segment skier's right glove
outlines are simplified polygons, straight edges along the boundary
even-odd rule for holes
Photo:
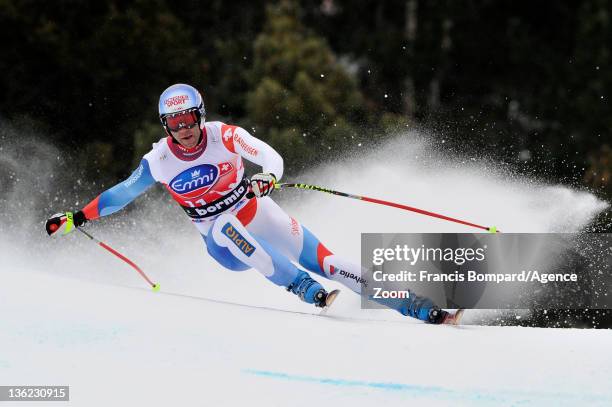
[[[274,191],[277,180],[275,175],[271,173],[259,173],[253,175],[250,180],[251,193],[256,197],[261,198],[270,195]]]
[[[73,214],[72,212],[59,213],[54,215],[46,221],[45,227],[49,236],[65,235],[73,231],[77,227],[82,226],[87,220],[82,211],[79,211]]]

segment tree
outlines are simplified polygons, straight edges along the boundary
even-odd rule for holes
[[[252,126],[252,131],[275,147],[283,155],[288,171],[300,169],[322,156],[337,153],[340,149],[359,144],[363,137],[357,126],[366,122],[364,102],[355,80],[339,62],[324,39],[307,30],[300,22],[300,10],[295,2],[285,0],[268,8],[264,31],[256,38],[254,46],[254,62],[251,74],[254,90],[247,95],[247,110]]]
[[[92,175],[114,180],[130,171],[133,148],[132,134],[143,122],[156,120],[156,106],[159,93],[174,80],[179,79],[186,81],[194,77],[199,65],[194,46],[190,40],[190,29],[170,13],[165,1],[101,2],[84,2],[62,1],[32,5],[31,1],[18,0],[10,2],[0,1],[0,29],[5,40],[15,46],[8,47],[0,63],[0,68],[4,73],[0,86],[0,108],[7,119],[13,120],[24,115],[35,118],[50,126],[47,136],[62,146],[90,153],[91,161],[81,160],[91,167]],[[158,138],[164,134],[160,128]]]

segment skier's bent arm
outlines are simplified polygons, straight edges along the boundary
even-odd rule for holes
[[[81,210],[85,216],[86,220],[92,220],[115,213],[127,205],[153,185],[155,181],[150,171],[148,161],[143,159],[137,169],[125,180],[102,193]]]
[[[124,207],[149,188],[155,181],[151,174],[148,163],[144,158],[138,167],[129,178],[109,189],[103,192],[80,211],[73,214],[72,212],[58,213],[47,219],[45,226],[47,233],[51,236],[65,235],[73,231],[75,227],[82,226],[86,221],[91,220],[114,213]]]
[[[263,141],[253,136],[247,131],[240,127],[236,127],[233,139],[234,148],[236,152],[245,159],[262,167],[262,172],[274,174],[276,180],[280,180],[283,174],[283,158],[273,148]]]
[[[225,144],[228,149],[233,152],[238,153],[241,157],[262,167],[262,173],[255,174],[251,177],[250,182],[251,193],[260,198],[271,194],[274,190],[276,182],[283,176],[283,159],[271,146],[253,136],[247,131],[240,127],[236,126],[226,126],[223,131]],[[226,134],[232,136],[226,138]]]

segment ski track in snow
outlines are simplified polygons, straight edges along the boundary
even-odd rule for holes
[[[130,257],[161,285],[162,293],[151,293],[133,270],[77,233],[58,239],[47,239],[40,219],[24,220],[33,227],[0,231],[0,385],[70,385],[70,403],[57,402],[53,405],[89,406],[128,405],[224,405],[309,406],[325,403],[356,406],[380,403],[432,405],[612,405],[612,354],[609,350],[612,332],[607,330],[549,329],[469,326],[453,327],[428,326],[386,310],[359,310],[359,297],[345,289],[326,317],[316,315],[317,310],[270,283],[253,270],[237,273],[222,270],[206,253],[201,239],[179,208],[154,193],[134,203],[132,210],[86,225],[90,232]],[[484,162],[466,164],[444,157],[408,135],[360,157],[316,168],[293,181],[309,182],[347,192],[395,201],[515,232],[578,232],[608,205],[587,193],[507,175]],[[310,191],[283,191],[277,195],[281,204],[335,252],[358,260],[361,232],[469,232],[464,227],[421,216]],[[2,216],[12,219],[28,211],[23,206],[3,208]],[[36,196],[18,183],[6,196]],[[324,282],[328,290],[339,287],[336,283]],[[22,402],[5,405],[42,405]],[[13,160],[11,165],[29,165]]]

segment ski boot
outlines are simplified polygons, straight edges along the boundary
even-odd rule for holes
[[[441,309],[428,298],[417,295],[411,292],[409,298],[405,300],[389,299],[381,300],[377,300],[377,302],[397,310],[403,315],[409,316],[431,324],[447,324],[458,325],[460,319],[463,313],[463,308],[454,313],[450,313]]]
[[[320,308],[327,307],[334,301],[340,290],[335,290],[329,293],[315,280],[311,278],[309,274],[301,270],[294,282],[287,287],[287,291],[293,292],[295,294],[304,302],[311,303]]]
[[[428,322],[434,324],[438,324],[459,325],[462,316],[464,312],[462,308],[453,313],[443,310],[436,306],[433,306],[429,311],[428,318]]]

